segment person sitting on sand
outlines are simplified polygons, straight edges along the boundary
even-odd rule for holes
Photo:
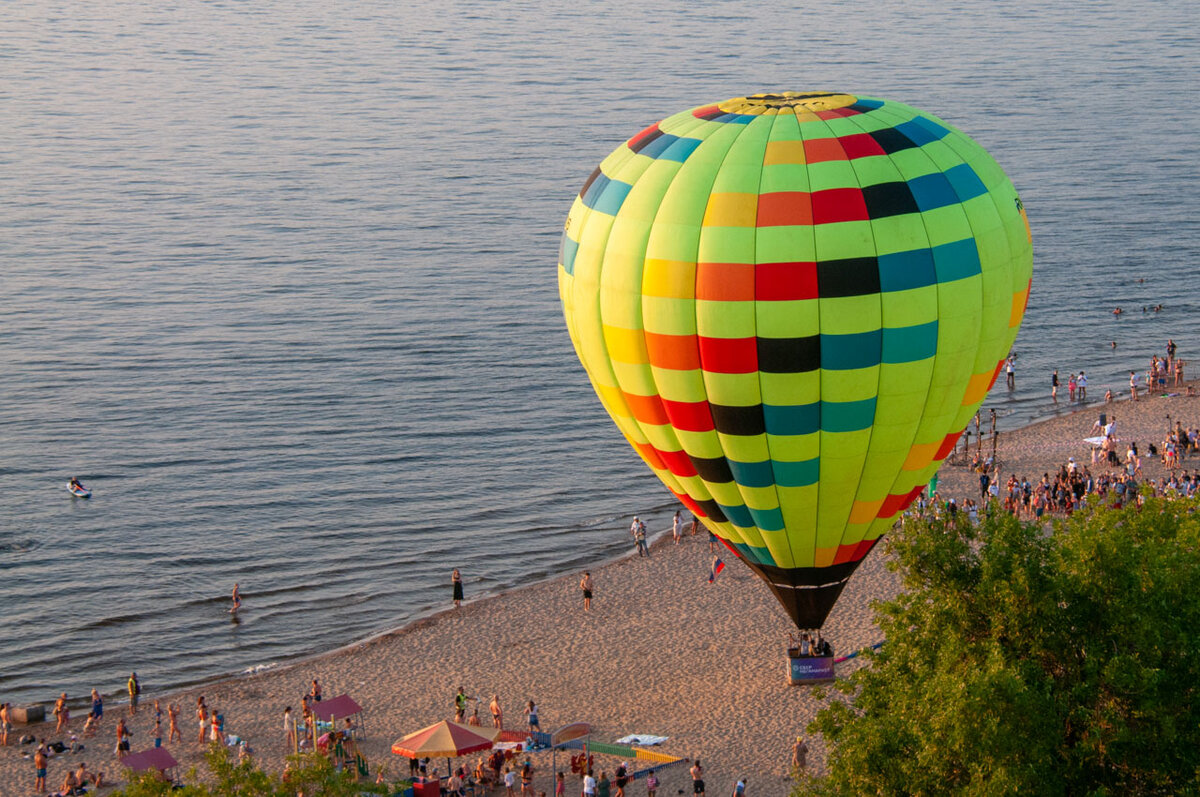
[[[86,786],[90,781],[97,789],[102,787],[103,784],[104,772],[91,773],[87,770],[87,766],[85,762],[80,762],[75,772],[75,776],[80,786]]]
[[[313,678],[311,684],[309,695],[313,702],[321,702],[322,698],[322,689],[317,678]]]
[[[472,716],[468,719],[467,724],[471,726],[481,726],[481,720],[478,714],[478,707],[476,706],[473,711]]]

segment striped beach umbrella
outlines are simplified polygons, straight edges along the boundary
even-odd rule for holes
[[[1032,271],[1032,246],[1024,208],[1009,179],[983,148],[942,120],[901,103],[842,93],[784,93],[744,97],[683,111],[643,130],[613,151],[587,179],[567,218],[558,261],[560,295],[570,336],[597,395],[635,450],[681,502],[767,583],[800,628],[820,627],[856,566],[928,483],[984,399],[1013,343],[1026,306]]]
[[[435,758],[440,757],[453,758],[491,748],[500,734],[499,729],[470,726],[448,720],[443,720],[406,736],[393,743],[392,748],[393,753],[410,758]]]

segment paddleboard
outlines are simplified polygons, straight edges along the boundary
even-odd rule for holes
[[[67,488],[72,495],[79,498],[90,498],[91,494],[90,490],[79,488],[68,483]]]

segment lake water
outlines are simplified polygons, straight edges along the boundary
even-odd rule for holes
[[[152,691],[346,644],[448,603],[450,568],[462,568],[469,597],[584,567],[626,550],[628,516],[638,512],[664,528],[672,499],[620,438],[576,363],[559,311],[555,268],[560,229],[575,192],[604,155],[635,132],[677,110],[762,90],[834,89],[898,99],[942,116],[988,147],[1020,189],[1035,233],[1035,286],[1018,344],[1018,390],[988,399],[1010,427],[1048,411],[1049,371],[1087,369],[1096,398],[1174,337],[1186,359],[1200,346],[1197,48],[1193,3],[945,3],[932,10],[907,2],[576,4],[544,2],[240,2],[30,3],[6,5],[0,35],[0,700],[45,700],[58,692],[117,691],[134,668]],[[246,594],[243,621],[235,626],[225,611],[234,580]],[[75,474],[96,490],[90,502],[70,499],[63,484]]]

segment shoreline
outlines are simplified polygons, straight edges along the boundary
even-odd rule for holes
[[[736,778],[750,771],[757,794],[783,794],[790,743],[832,696],[816,699],[808,688],[787,686],[785,640],[793,628],[767,589],[750,571],[732,562],[712,586],[706,583],[709,554],[704,530],[673,546],[668,528],[652,535],[649,559],[640,559],[632,548],[590,568],[597,583],[597,601],[591,613],[583,614],[575,581],[583,568],[474,598],[459,609],[447,606],[333,650],[319,651],[254,673],[238,673],[141,696],[141,709],[132,722],[135,750],[149,746],[153,700],[179,703],[184,741],[167,745],[187,770],[201,758],[192,707],[199,693],[228,717],[229,731],[249,741],[266,767],[281,769],[285,748],[279,730],[284,706],[298,708],[301,694],[313,676],[321,679],[327,697],[349,692],[366,710],[369,735],[362,748],[373,769],[383,763],[392,773],[407,772],[407,762],[389,753],[391,740],[452,714],[451,697],[460,684],[484,699],[498,693],[509,717],[520,719],[519,706],[532,697],[539,703],[546,731],[573,721],[591,722],[597,742],[635,733],[669,736],[661,752],[703,759],[710,789],[728,791]],[[1155,396],[1084,405],[999,435],[1000,472],[1037,475],[1087,448],[1082,441],[1099,407],[1118,417],[1120,438],[1157,441],[1164,407],[1188,426],[1200,425],[1200,398]],[[880,641],[870,603],[897,595],[900,586],[881,548],[858,568],[823,629],[840,656]],[[126,700],[110,700],[100,735],[84,741],[89,767],[111,775],[119,769],[110,751],[114,716],[127,714]],[[18,794],[33,768],[12,746],[0,754],[0,788],[0,794]],[[938,492],[947,497],[978,494],[976,474],[966,465],[943,466]],[[685,766],[662,774],[662,792],[690,786]],[[548,777],[549,754],[537,753],[537,789],[553,792]],[[811,738],[810,767],[819,773],[824,761],[823,743]],[[50,782],[61,781],[63,767],[80,756],[52,758]],[[52,723],[15,729],[55,740]],[[616,759],[597,757],[597,767],[616,768]],[[1156,478],[1157,461],[1147,464],[1147,478]],[[74,712],[73,729],[81,729],[81,712]]]

